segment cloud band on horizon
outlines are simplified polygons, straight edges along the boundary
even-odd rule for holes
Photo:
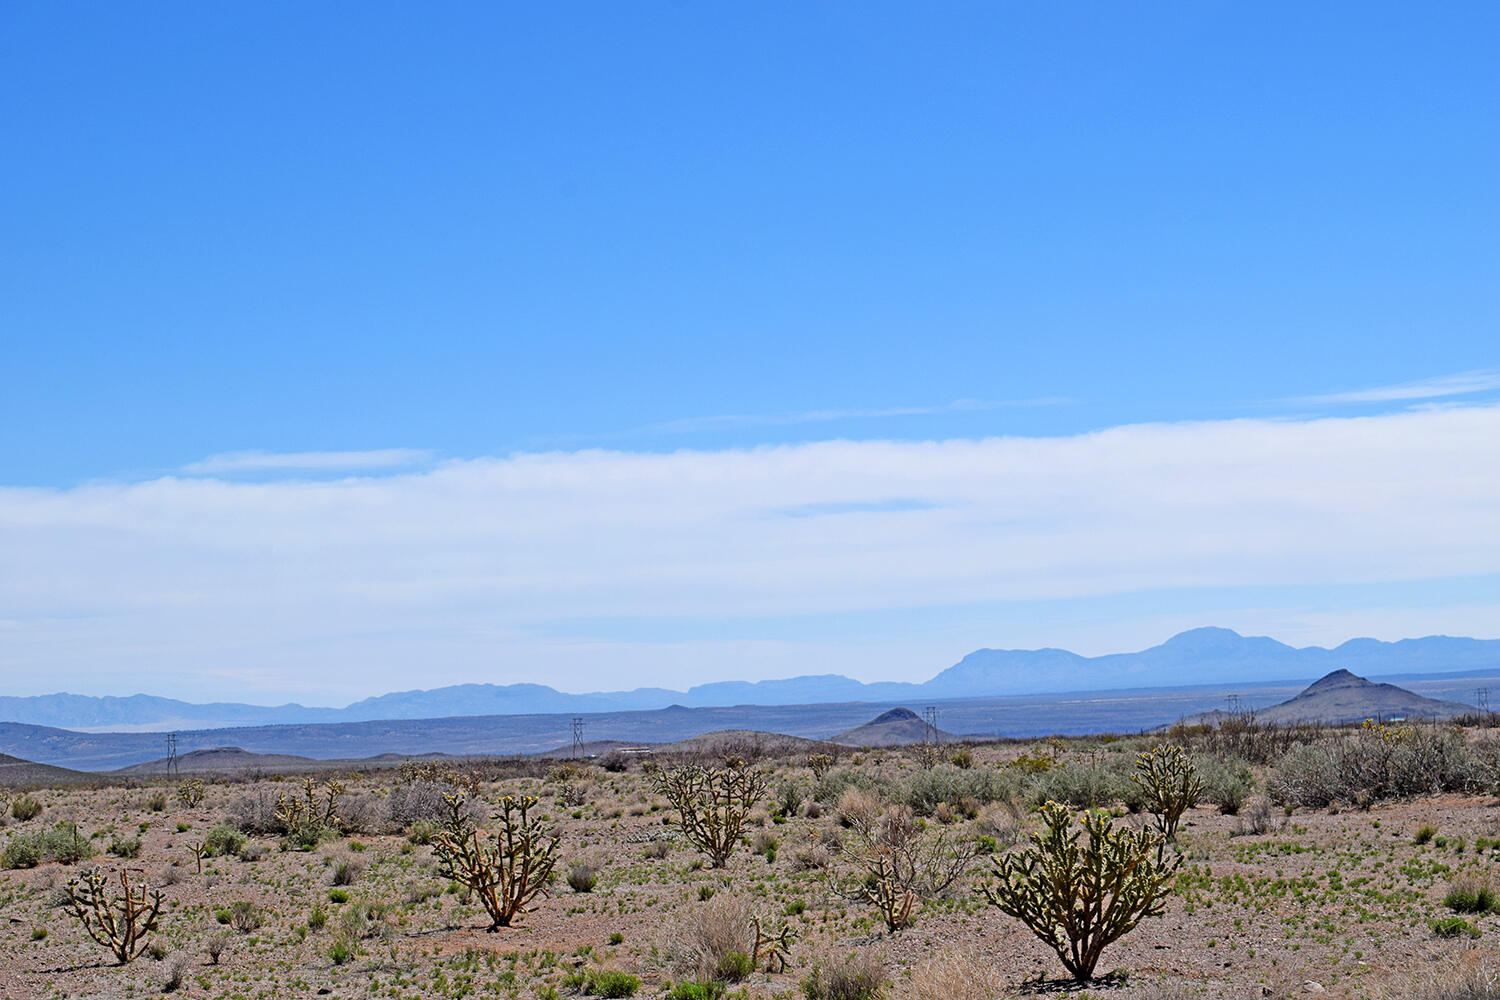
[[[896,442],[848,441],[663,454],[592,450],[471,459],[368,477],[242,481],[177,477],[71,488],[0,488],[0,543],[8,569],[0,588],[10,627],[0,663],[7,670],[198,669],[205,664],[243,663],[258,676],[296,679],[314,670],[411,669],[411,661],[493,671],[486,679],[547,678],[561,687],[598,687],[587,675],[563,680],[536,623],[615,617],[722,621],[731,642],[735,618],[800,614],[827,620],[825,649],[838,647],[840,614],[950,605],[1086,597],[1167,589],[1415,581],[1500,571],[1500,405],[1359,417],[1131,425],[1067,437]],[[567,669],[613,676],[617,666],[574,659]],[[838,671],[840,663],[817,663],[805,672]]]

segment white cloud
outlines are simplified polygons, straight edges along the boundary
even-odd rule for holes
[[[382,450],[273,453],[253,451],[218,454],[183,467],[181,471],[190,475],[214,475],[247,472],[304,471],[358,471],[375,469],[408,467],[430,461],[434,455],[431,451],[412,449],[380,449]]]
[[[1479,393],[1500,388],[1500,370],[1477,370],[1385,386],[1304,397],[1282,401],[1304,405],[1373,403],[1424,400]]]
[[[1126,426],[1072,437],[903,442],[851,441],[659,455],[600,450],[476,459],[377,477],[246,482],[176,478],[60,489],[0,488],[0,606],[15,623],[0,648],[0,672],[57,686],[151,689],[170,694],[209,668],[245,672],[261,690],[381,690],[469,680],[537,680],[570,690],[693,683],[728,674],[760,676],[860,670],[861,637],[841,632],[840,613],[953,605],[1225,586],[1324,585],[1500,573],[1500,405],[1351,418]],[[545,624],[614,618],[723,622],[724,642],[591,644],[548,639]],[[731,620],[750,615],[826,618],[800,646],[742,642]],[[923,639],[900,651],[917,679],[946,666],[950,643]],[[766,516],[790,510],[839,510],[838,516]],[[1055,624],[1050,644],[1069,645],[1065,623]],[[877,672],[890,677],[898,666],[886,655]]]

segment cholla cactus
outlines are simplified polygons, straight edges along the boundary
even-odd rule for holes
[[[330,779],[321,786],[311,776],[305,776],[301,784],[302,798],[278,791],[276,802],[275,815],[287,833],[293,833],[305,823],[328,829],[337,829],[340,823],[337,811],[338,801],[347,789],[338,779]]]
[[[1202,792],[1202,785],[1191,762],[1182,746],[1158,747],[1139,755],[1136,765],[1138,772],[1133,778],[1145,792],[1145,806],[1155,817],[1157,827],[1165,840],[1174,840],[1182,814],[1196,804]]]
[[[772,921],[763,926],[760,915],[751,916],[750,924],[754,934],[754,942],[751,955],[752,965],[769,973],[784,973],[788,968],[791,947],[796,939],[795,933],[782,922]]]
[[[807,765],[813,772],[815,779],[821,780],[825,776],[835,763],[834,757],[827,753],[812,753],[807,759]]]
[[[69,881],[66,887],[71,912],[77,917],[90,937],[113,952],[120,964],[128,964],[147,947],[147,937],[156,927],[163,899],[160,891],[152,890],[142,881],[133,883],[127,869],[120,872],[120,893],[111,896],[106,877],[99,869],[92,869]]]
[[[500,829],[484,840],[465,814],[466,799],[462,794],[444,795],[448,813],[443,822],[443,831],[432,841],[440,875],[458,883],[478,897],[491,919],[490,933],[509,925],[539,895],[546,893],[556,861],[557,837],[545,829],[541,820],[530,817],[537,800],[529,796],[506,796],[500,800],[500,810],[494,817]]]
[[[180,802],[185,806],[192,808],[201,804],[205,796],[205,787],[202,779],[192,778],[181,782],[177,789],[177,796]]]
[[[654,788],[666,797],[677,812],[684,836],[709,858],[712,868],[723,868],[743,835],[745,820],[753,807],[766,793],[768,779],[765,773],[752,767],[740,758],[729,758],[721,767],[689,764],[653,771],[651,778]]]
[[[1032,846],[1007,854],[994,862],[995,882],[981,887],[989,903],[1026,924],[1035,936],[1054,949],[1068,972],[1079,982],[1088,982],[1105,947],[1135,928],[1141,919],[1162,914],[1181,856],[1164,856],[1159,838],[1151,832],[1115,829],[1111,817],[1092,812],[1084,814],[1080,830],[1073,827],[1071,812],[1066,807],[1050,801],[1041,810],[1046,829],[1032,835]],[[1080,846],[1080,831],[1088,837]]]
[[[294,796],[288,796],[283,792],[278,792],[276,797],[275,816],[285,831],[289,832],[295,829],[299,824],[303,810],[302,803]]]
[[[337,811],[338,799],[345,794],[346,788],[344,784],[336,779],[330,779],[323,785],[323,811],[321,819],[322,825],[329,828],[337,828],[342,824]]]
[[[401,764],[399,770],[400,779],[403,784],[429,783],[444,784],[471,797],[476,797],[481,793],[483,781],[479,773],[474,770],[460,770],[450,763],[439,761],[406,761]]]

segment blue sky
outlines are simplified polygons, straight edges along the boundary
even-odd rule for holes
[[[0,665],[39,687],[125,693],[147,664],[193,695],[344,700],[403,684],[416,663],[436,681],[548,679],[567,690],[613,685],[622,669],[646,683],[838,670],[856,676],[926,677],[976,645],[1058,645],[1093,652],[1133,647],[1209,622],[1320,642],[1384,629],[1500,635],[1500,560],[1486,547],[1500,489],[1490,424],[1500,393],[1500,83],[1492,59],[1500,12],[1494,5],[973,4],[153,5],[11,5],[0,16],[5,156],[0,158],[0,556]],[[1147,510],[1102,512],[1062,472],[1120,491],[1176,476],[1159,501],[1179,526],[1211,507],[1199,534],[1156,538],[1176,562],[1129,550]],[[1236,529],[1264,513],[1216,490],[1202,469],[1233,443],[1228,483],[1284,482],[1259,537]],[[1366,521],[1307,515],[1355,486]],[[1059,536],[1092,543],[1049,563],[1024,554]],[[1361,553],[1394,535],[1425,543],[1388,562]],[[350,553],[374,550],[387,561],[349,578]],[[1470,542],[1424,535],[1432,518],[1470,532]],[[806,461],[849,470],[845,484],[822,482]],[[527,538],[488,521],[537,518]],[[963,546],[966,537],[986,563],[958,568]],[[743,510],[709,487],[733,482]]]

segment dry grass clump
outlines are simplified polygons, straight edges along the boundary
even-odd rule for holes
[[[1137,983],[1134,977],[1129,977],[1130,1000],[1200,1000],[1213,995],[1206,985],[1176,978],[1167,978]],[[1263,1000],[1288,1000],[1309,995],[1316,992],[1307,987],[1307,980],[1295,972],[1282,972],[1266,978],[1258,977],[1250,991],[1243,995],[1259,997]]]
[[[1251,796],[1241,808],[1234,832],[1234,836],[1256,836],[1282,831],[1287,825],[1286,817],[1277,815],[1269,798],[1262,796]]]
[[[1001,848],[1013,846],[1021,842],[1025,835],[1024,822],[1026,815],[1023,805],[1015,800],[1004,800],[985,807],[980,812],[977,829],[979,834],[993,837]]]
[[[1386,983],[1380,995],[1388,1000],[1500,1000],[1500,966],[1494,953],[1468,952],[1458,955],[1458,961],[1445,964],[1440,968],[1396,978]]]
[[[901,994],[911,1000],[999,1000],[1007,994],[995,984],[994,961],[975,948],[944,950],[926,960],[913,970],[909,982],[902,985]]]
[[[747,974],[755,944],[752,922],[756,911],[749,900],[717,894],[712,900],[696,908],[669,929],[670,937],[662,943],[662,950],[670,969],[677,976],[698,981],[737,981]]]
[[[842,826],[859,829],[868,829],[877,822],[884,810],[884,804],[881,799],[870,792],[857,787],[850,787],[845,789],[838,801],[836,812],[838,821]]]
[[[858,950],[847,955],[822,957],[814,962],[811,971],[801,982],[802,991],[807,1000],[878,1000],[889,995],[890,980],[878,956],[869,950]]]
[[[828,847],[819,841],[806,846],[799,848],[793,853],[793,868],[797,871],[819,871],[828,869],[833,861]]]

